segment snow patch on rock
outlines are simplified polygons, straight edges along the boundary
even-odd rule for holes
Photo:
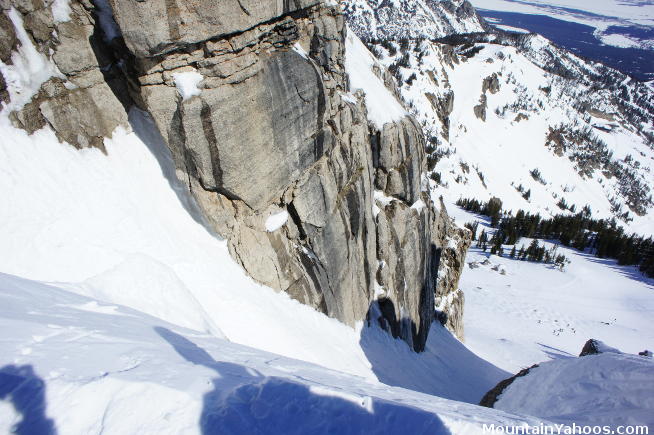
[[[266,220],[265,225],[267,232],[273,232],[279,229],[287,222],[289,215],[286,210],[283,210],[270,216]]]
[[[10,97],[10,101],[4,108],[10,111],[22,109],[40,89],[41,85],[53,76],[65,78],[52,61],[38,51],[23,26],[23,21],[21,16],[13,6],[7,14],[14,25],[15,31],[20,44],[15,52],[11,55],[12,64],[8,65],[0,61],[0,73],[3,74]]]
[[[204,78],[201,74],[196,71],[183,71],[185,72],[174,73],[173,78],[178,92],[183,100],[188,100],[194,96],[198,96],[202,93],[198,86]]]

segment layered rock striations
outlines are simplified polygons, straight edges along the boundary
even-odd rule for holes
[[[441,204],[438,208],[423,189],[424,139],[420,126],[409,116],[378,128],[369,122],[363,94],[351,95],[344,65],[346,28],[340,8],[314,0],[276,1],[149,1],[114,0],[94,3],[72,1],[69,21],[56,23],[51,10],[38,0],[2,1],[5,18],[15,6],[35,46],[58,68],[57,76],[47,80],[28,104],[13,111],[14,124],[32,131],[49,124],[61,139],[79,147],[103,145],[101,139],[128,122],[125,109],[133,105],[149,112],[173,155],[179,179],[185,183],[214,231],[227,239],[231,255],[256,280],[348,324],[366,319],[377,321],[421,351],[438,304],[441,321],[462,336],[462,299],[456,287],[470,235],[454,227]],[[42,12],[41,25],[26,20],[36,9]],[[6,54],[17,46],[2,48],[3,62],[12,62]]]

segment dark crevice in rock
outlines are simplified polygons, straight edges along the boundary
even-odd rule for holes
[[[212,119],[212,109],[202,98],[201,103],[201,109],[200,116],[204,135],[211,158],[212,171],[215,185],[218,186],[222,185],[223,174],[220,165],[220,156]]]
[[[100,25],[100,21],[96,14],[95,19],[94,31],[89,39],[89,43],[97,59],[98,65],[106,83],[127,112],[135,104],[129,92],[129,86],[128,77],[133,76],[133,59],[122,38],[114,38],[111,43],[107,43],[104,33]]]
[[[271,26],[277,23],[282,23],[289,18],[295,20],[309,17],[311,12],[317,6],[312,6],[302,9],[298,9],[292,12],[287,12],[277,17],[262,22],[243,30],[215,35],[198,41],[182,43],[163,43],[155,47],[154,50],[156,53],[143,59],[154,60],[157,64],[170,55],[186,53],[203,48],[206,43],[211,42],[215,42],[231,39],[247,33],[259,27]],[[244,47],[243,47],[232,52],[240,52]],[[173,0],[166,0],[167,2]],[[271,30],[277,30],[276,28]]]
[[[241,1],[242,0],[237,0],[240,8],[246,15],[251,16],[251,14],[243,5]]]
[[[301,240],[304,240],[308,237],[304,229],[302,220],[300,217],[294,204],[292,202],[287,205],[287,211],[292,220],[295,224],[299,231]]]

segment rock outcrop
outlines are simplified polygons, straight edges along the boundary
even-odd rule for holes
[[[233,0],[217,2],[142,1],[120,0],[72,1],[69,21],[55,22],[51,11],[40,2],[1,0],[5,16],[13,4],[30,4],[19,10],[34,44],[62,73],[46,81],[31,102],[13,111],[14,124],[32,131],[49,124],[61,139],[79,147],[98,146],[118,125],[127,125],[126,109],[133,105],[150,113],[173,155],[179,179],[186,184],[212,228],[227,240],[231,255],[254,279],[350,325],[378,313],[391,332],[411,344],[416,351],[422,350],[438,303],[439,319],[462,338],[463,296],[456,289],[470,235],[452,224],[442,204],[435,206],[424,186],[424,138],[420,126],[409,116],[378,129],[368,122],[363,94],[351,98],[344,63],[346,28],[340,8],[314,0],[278,1]],[[43,17],[39,25],[25,20],[38,9]],[[13,48],[0,47],[3,60]]]
[[[102,38],[97,12],[93,4],[89,0],[71,2],[68,17],[53,17],[53,6],[39,0],[27,0],[21,1],[1,0],[0,5],[4,14],[0,15],[2,22],[0,56],[3,63],[12,65],[11,51],[19,45],[32,44],[38,53],[27,57],[26,61],[35,62],[34,57],[38,55],[45,64],[38,69],[52,67],[53,74],[30,100],[16,106],[11,116],[15,124],[31,133],[49,124],[61,140],[80,148],[94,146],[102,149],[104,138],[110,136],[118,125],[128,126],[127,117],[124,106],[128,102],[120,99],[128,94],[121,88],[123,81],[117,67],[118,60]],[[5,90],[7,97],[2,99],[8,101],[9,92]],[[23,40],[19,40],[20,33],[24,33]]]
[[[528,368],[523,369],[515,375],[500,382],[492,389],[486,393],[480,402],[479,405],[484,407],[493,408],[495,404],[499,399],[500,395],[519,377],[523,377],[529,374],[531,370],[532,370],[540,366],[536,364]]]

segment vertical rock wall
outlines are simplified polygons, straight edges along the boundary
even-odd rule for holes
[[[32,131],[48,123],[62,139],[76,146],[101,146],[117,125],[126,125],[125,107],[135,104],[150,113],[171,150],[179,178],[187,185],[213,229],[227,239],[231,254],[253,278],[350,325],[365,318],[379,322],[420,352],[435,314],[435,300],[450,317],[445,323],[458,334],[462,299],[453,298],[466,244],[451,245],[453,229],[443,207],[437,208],[423,189],[424,141],[421,129],[410,116],[377,130],[368,123],[364,99],[347,97],[348,79],[344,67],[346,26],[338,6],[327,6],[315,0],[138,1],[124,0],[71,2],[70,21],[56,24],[49,9],[39,0],[3,1],[4,19],[13,5],[23,17],[43,15],[39,25],[24,21],[34,44],[57,66],[61,74],[48,80],[28,105],[12,114],[15,124]],[[8,35],[8,48],[0,47],[3,63],[16,45]],[[187,93],[179,91],[188,78],[196,78]],[[51,35],[39,39],[37,32]]]

